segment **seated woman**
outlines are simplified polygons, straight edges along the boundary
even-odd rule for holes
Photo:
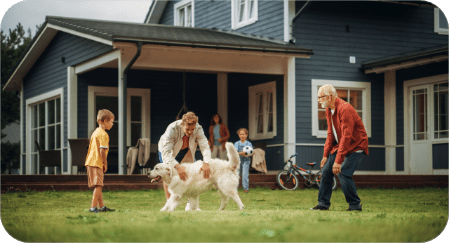
[[[209,138],[209,145],[211,149],[212,152],[211,157],[213,158],[217,158],[225,160],[227,160],[227,155],[226,151],[225,144],[228,140],[230,136],[230,135],[229,131],[227,127],[222,121],[222,120],[221,116],[217,113],[212,116],[211,123],[209,130],[210,137]],[[217,156],[218,153],[218,158]]]

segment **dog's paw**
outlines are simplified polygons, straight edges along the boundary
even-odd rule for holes
[[[197,208],[196,211],[201,211],[201,209],[199,208]]]

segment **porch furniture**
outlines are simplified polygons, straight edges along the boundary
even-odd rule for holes
[[[157,164],[158,160],[158,144],[151,144],[149,139],[143,138],[144,139],[139,139],[136,146],[128,148],[127,161],[127,175],[142,173],[140,174],[146,174],[148,168],[152,168]]]
[[[61,150],[41,150],[39,143],[36,140],[35,143],[37,149],[39,153],[39,168],[38,175],[40,171],[40,168],[45,167],[45,174],[49,174],[49,167],[55,167],[54,172],[54,174],[57,174],[57,168],[61,169]]]
[[[79,174],[85,174],[85,163],[88,151],[90,140],[91,139],[85,138],[79,138],[77,139],[68,139],[70,146],[72,157],[72,169],[75,165],[76,167],[76,173]]]

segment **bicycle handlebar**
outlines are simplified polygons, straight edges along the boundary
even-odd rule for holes
[[[296,156],[297,156],[297,153],[294,154],[286,161],[283,163],[288,163],[290,160]]]

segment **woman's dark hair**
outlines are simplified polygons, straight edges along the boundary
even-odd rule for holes
[[[211,119],[211,124],[210,122],[211,126],[215,126],[216,125],[214,119],[214,117],[218,115],[219,119],[219,120],[218,124],[222,124],[222,120],[221,116],[217,113],[213,115]]]

